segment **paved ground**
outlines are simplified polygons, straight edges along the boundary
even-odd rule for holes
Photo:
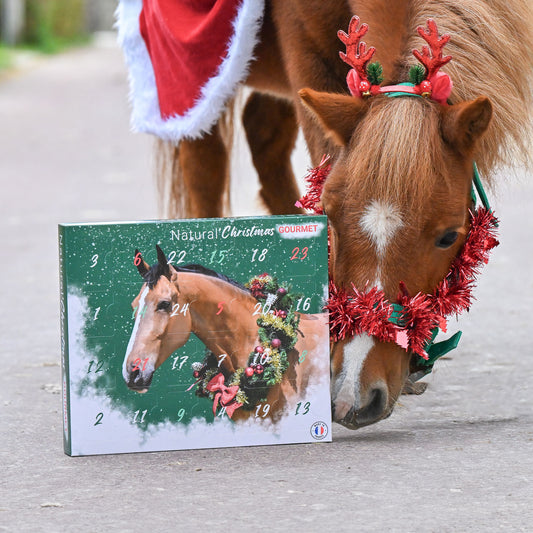
[[[0,216],[2,277],[0,427],[0,530],[16,532],[198,531],[220,530],[323,531],[531,531],[533,518],[533,475],[532,358],[530,324],[533,297],[530,205],[533,201],[532,181],[506,188],[495,206],[502,220],[502,244],[481,279],[477,303],[461,325],[465,337],[454,358],[440,363],[422,397],[403,397],[391,419],[354,433],[335,425],[333,444],[249,448],[70,458],[62,452],[56,226],[58,222],[155,218],[157,214],[150,171],[151,139],[128,133],[125,73],[118,50],[101,45],[26,65],[21,72],[0,81]]]

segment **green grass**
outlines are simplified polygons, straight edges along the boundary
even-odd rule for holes
[[[1,44],[0,45],[0,72],[4,71],[8,69],[12,66],[12,54],[11,50],[7,47]]]

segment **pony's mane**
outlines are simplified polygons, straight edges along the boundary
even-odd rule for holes
[[[483,95],[489,97],[493,105],[494,115],[488,130],[479,144],[475,158],[485,178],[490,178],[493,170],[499,167],[516,164],[528,164],[531,147],[531,120],[533,105],[533,7],[530,0],[412,0],[407,35],[412,36],[407,40],[401,67],[406,71],[409,65],[416,63],[411,49],[420,49],[424,42],[416,32],[416,26],[423,25],[430,16],[437,22],[440,33],[449,33],[451,38],[445,49],[446,53],[453,56],[453,60],[443,68],[451,77],[454,83],[451,99],[452,103],[474,99]]]
[[[181,266],[173,266],[178,272],[182,272],[200,274],[218,279],[247,292],[251,291],[238,281],[232,279],[225,275],[198,264],[189,264]],[[155,286],[160,278],[163,274],[163,270],[158,262],[150,267],[148,271],[143,277],[144,281],[147,283],[150,290]]]

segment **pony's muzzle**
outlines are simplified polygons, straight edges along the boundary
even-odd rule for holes
[[[369,425],[389,416],[393,410],[389,406],[389,394],[385,382],[379,381],[367,392],[365,404],[360,408],[353,407],[341,418],[335,417],[335,404],[333,407],[333,417],[336,422],[351,429],[355,429]]]

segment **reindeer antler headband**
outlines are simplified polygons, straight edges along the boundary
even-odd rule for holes
[[[383,68],[379,62],[370,63],[376,50],[373,46],[367,49],[366,43],[361,40],[368,30],[368,25],[362,23],[359,27],[360,17],[354,16],[349,23],[348,34],[341,30],[337,33],[339,38],[346,46],[346,53],[339,52],[341,59],[352,67],[347,76],[347,84],[352,95],[356,97],[366,97],[379,94],[397,92],[417,95],[429,98],[441,104],[446,104],[452,90],[453,84],[449,76],[438,70],[451,60],[452,56],[443,57],[442,50],[451,37],[447,34],[440,36],[435,22],[432,18],[427,20],[427,29],[420,26],[417,30],[420,36],[427,42],[429,46],[423,46],[422,51],[413,50],[413,54],[422,64],[411,67],[409,74],[410,84],[386,86],[381,86],[383,79]]]

